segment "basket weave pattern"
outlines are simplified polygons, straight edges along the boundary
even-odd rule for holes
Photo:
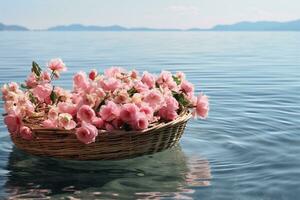
[[[184,131],[187,121],[192,117],[190,113],[187,112],[182,114],[175,120],[167,123],[162,123],[141,131],[119,131],[109,132],[100,130],[95,142],[87,145],[80,142],[76,137],[75,130],[68,131],[60,129],[47,129],[32,125],[31,126],[32,132],[33,130],[34,139],[30,141],[24,140],[20,137],[11,135],[12,140],[18,148],[33,155],[44,156],[74,160],[113,160],[130,158],[159,152],[172,147],[178,143]]]

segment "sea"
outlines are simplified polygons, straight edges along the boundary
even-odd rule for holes
[[[1,31],[0,36],[0,85],[13,81],[20,82],[25,81],[33,60],[44,67],[49,59],[60,57],[66,64],[68,69],[55,84],[71,89],[72,85],[71,79],[75,72],[96,69],[101,72],[107,67],[116,66],[159,74],[161,70],[180,71],[186,73],[187,79],[195,85],[196,93],[204,92],[210,98],[210,112],[207,120],[191,119],[178,146],[163,152],[131,159],[116,161],[68,161],[29,155],[17,149],[11,141],[1,114],[0,121],[0,199],[157,199],[235,199],[239,200],[258,199],[269,200],[300,199],[300,32],[133,32],[49,32],[43,31],[21,32],[11,32]],[[4,113],[2,99],[0,113]]]

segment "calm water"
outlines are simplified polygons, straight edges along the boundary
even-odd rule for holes
[[[0,85],[12,81],[23,81],[30,68],[30,64],[33,59],[43,64],[50,58],[60,57],[67,63],[69,70],[58,83],[66,87],[71,85],[70,77],[75,71],[96,68],[100,70],[107,66],[118,65],[128,68],[158,72],[162,69],[175,71],[180,70],[186,72],[188,77],[196,86],[197,92],[204,91],[210,96],[211,110],[208,120],[204,121],[191,120],[178,147],[158,154],[128,160],[109,162],[82,162],[66,161],[34,157],[19,151],[13,147],[1,117],[0,122],[0,199],[12,198],[67,199],[77,198],[86,199],[118,199],[122,198],[133,199],[174,199],[299,199],[300,191],[300,46],[300,33],[273,33],[269,32],[219,33],[210,32],[204,33],[152,33],[132,32],[128,33],[106,32],[67,32],[63,33],[31,32],[26,33],[0,32]]]

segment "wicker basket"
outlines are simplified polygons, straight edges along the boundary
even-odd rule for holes
[[[166,123],[161,123],[145,130],[141,131],[115,131],[113,132],[101,131],[100,130],[95,142],[87,145],[80,142],[76,137],[73,130],[69,131],[58,129],[47,129],[39,127],[35,125],[30,125],[33,131],[34,139],[30,141],[24,140],[22,138],[11,135],[12,140],[17,147],[22,150],[31,154],[41,156],[45,156],[57,158],[73,160],[113,160],[131,158],[144,155],[151,154],[170,148],[177,144],[183,133],[187,122],[192,115],[188,112],[183,112],[176,120]]]

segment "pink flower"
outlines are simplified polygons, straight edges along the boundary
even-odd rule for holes
[[[117,130],[121,129],[121,127],[122,127],[124,123],[120,118],[116,118],[116,120],[115,118],[112,122],[113,127],[114,125],[114,129],[118,129]]]
[[[58,110],[56,107],[54,107],[50,109],[48,113],[48,119],[52,120],[56,120],[58,117],[58,113],[59,115]]]
[[[144,113],[148,120],[151,121],[153,117],[154,112],[152,108],[149,106],[144,104],[144,106],[143,104],[140,108],[140,112]]]
[[[145,73],[144,71],[141,81],[149,87],[147,88],[151,88],[150,89],[154,87],[155,87],[155,77],[153,75],[146,71]]]
[[[20,128],[22,125],[23,124],[21,118],[17,115],[12,113],[4,117],[4,123],[5,123],[7,127],[9,132],[12,134],[18,134],[20,130]]]
[[[115,103],[121,104],[119,103],[125,103],[129,101],[129,95],[127,91],[128,90],[122,90],[120,91],[119,91],[116,95],[114,99]]]
[[[41,76],[42,80],[46,82],[50,82],[51,81],[51,77],[49,73],[50,72],[44,71],[41,73]]]
[[[182,82],[180,86],[181,90],[185,93],[188,94],[192,94],[194,91],[194,85],[191,83],[185,80],[183,81]]]
[[[132,70],[130,74],[130,77],[133,79],[137,79],[138,77],[138,71],[134,70]]]
[[[52,71],[60,72],[62,71],[66,71],[67,69],[65,65],[61,59],[59,58],[55,58],[57,59],[51,59],[48,63],[48,68]]]
[[[135,83],[134,88],[135,88],[137,92],[142,93],[143,93],[149,90],[147,84],[146,86],[143,82],[139,81]]]
[[[87,76],[85,72],[79,72],[75,74],[73,78],[73,83],[75,91],[76,90],[83,89],[81,90],[86,90],[89,86],[89,82],[87,78]]]
[[[127,103],[129,104],[124,104],[121,109],[120,113],[120,117],[124,122],[129,123],[130,123],[137,120],[137,115],[139,111],[139,109],[136,105],[132,103]]]
[[[117,67],[113,67],[106,69],[104,73],[105,75],[105,76],[113,78],[111,77],[114,77],[115,78],[121,75],[121,73],[125,71],[123,68]]]
[[[120,81],[114,78],[109,78],[105,80],[101,80],[100,83],[101,87],[106,91],[112,91],[112,92],[118,88],[119,88],[121,84]]]
[[[209,108],[209,103],[208,98],[205,94],[204,96],[201,92],[201,94],[199,94],[197,98],[196,109],[196,115],[201,116],[199,117],[204,119],[208,116]]]
[[[58,118],[58,123],[60,128],[61,127],[67,130],[70,130],[75,128],[76,126],[76,124],[74,120],[72,120],[72,115],[71,115],[68,113],[61,113]]]
[[[144,102],[148,103],[154,110],[156,110],[160,108],[163,101],[163,98],[161,93],[157,90],[152,90],[150,91],[146,94],[144,98]]]
[[[8,84],[9,90],[13,92],[17,92],[18,88],[19,90],[19,85],[17,83],[13,82],[12,82]]]
[[[98,134],[98,131],[96,127],[91,124],[87,123],[83,121],[81,125],[81,127],[76,129],[76,133],[77,139],[86,144],[91,144],[89,143],[95,142],[95,140]]]
[[[159,116],[166,120],[170,121],[176,119],[178,116],[177,112],[174,110],[168,110],[167,107],[162,107],[159,111]]]
[[[185,74],[182,72],[180,71],[176,73],[176,77],[178,77],[181,81],[185,80]]]
[[[41,125],[46,128],[57,128],[57,121],[56,120],[46,119],[48,120],[44,120]]]
[[[26,78],[28,79],[24,82],[26,82],[26,86],[30,87],[31,88],[35,87],[38,83],[37,84],[36,75],[33,73],[32,73]]]
[[[142,130],[148,128],[149,124],[149,123],[146,116],[145,117],[144,113],[139,113],[136,119],[133,123],[133,128],[137,130]]]
[[[104,125],[104,121],[100,118],[96,117],[92,120],[92,124],[98,128],[99,129],[103,128]]]
[[[28,140],[32,140],[33,138],[32,132],[29,127],[26,126],[22,126],[20,129],[20,135],[23,139]]]
[[[9,91],[8,86],[7,84],[4,84],[1,89],[2,95],[3,95],[3,100],[5,100],[5,99],[4,95],[5,97],[7,95]]]
[[[39,85],[33,89],[32,93],[38,98],[38,100],[42,102],[45,101],[46,98],[49,97],[52,91],[52,86],[49,84],[45,84],[43,85]]]
[[[162,107],[159,111],[159,115],[163,118],[167,120],[173,120],[177,118],[178,116],[177,111],[179,107],[179,104],[175,98],[171,96],[167,96],[166,98],[165,96],[165,106]]]
[[[96,116],[94,111],[91,107],[87,105],[84,105],[80,107],[77,114],[77,117],[81,120],[86,122],[91,123],[94,117]]]
[[[101,108],[99,114],[103,120],[107,121],[111,121],[119,117],[120,113],[120,109],[119,109],[118,105],[116,105],[113,101],[109,101],[106,105],[101,106]]]
[[[75,116],[77,112],[77,108],[76,105],[68,102],[60,102],[57,104],[58,110],[61,113],[68,113],[72,115],[73,116]]]
[[[108,131],[114,131],[115,129],[113,125],[107,122],[105,124],[105,129]]]
[[[137,105],[141,103],[142,101],[142,95],[139,93],[135,93],[131,98],[132,103],[135,103]]]
[[[97,70],[93,69],[94,70],[91,70],[89,74],[89,78],[92,80],[96,80],[95,79],[97,75]]]
[[[166,87],[170,89],[173,89],[177,87],[177,85],[175,81],[174,81],[171,73],[167,71],[162,71],[158,78],[156,82],[162,87],[164,88]]]

